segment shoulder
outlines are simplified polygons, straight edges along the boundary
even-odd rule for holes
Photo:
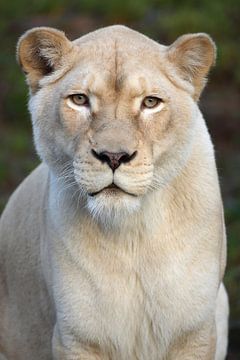
[[[40,164],[31,174],[24,179],[24,180],[18,187],[11,196],[1,218],[1,225],[8,223],[13,221],[22,223],[27,217],[31,217],[35,207],[35,211],[40,208],[47,188],[49,169],[45,164]]]

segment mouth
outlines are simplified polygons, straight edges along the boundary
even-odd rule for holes
[[[116,185],[116,184],[113,183],[96,192],[91,193],[87,194],[92,197],[96,196],[97,195],[104,192],[105,193],[109,195],[115,195],[121,193],[121,192],[131,196],[137,197],[135,196],[137,195],[127,192]]]

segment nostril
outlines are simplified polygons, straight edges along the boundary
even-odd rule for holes
[[[108,156],[105,154],[105,152],[98,153],[94,150],[92,149],[91,151],[94,157],[103,162],[108,162],[109,160]]]
[[[137,154],[137,151],[133,152],[130,156],[128,153],[125,153],[121,156],[120,161],[121,163],[125,163],[129,162],[133,159],[134,159]]]
[[[91,151],[92,151],[93,156],[102,162],[106,162],[113,171],[117,169],[121,164],[122,163],[126,163],[130,161],[136,156],[137,152],[137,151],[130,155],[128,153],[124,152],[114,153],[106,151],[100,152],[102,153],[97,153],[96,151],[92,149]]]

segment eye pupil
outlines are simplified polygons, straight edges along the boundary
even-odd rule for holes
[[[150,96],[149,96],[145,98],[144,99],[142,103],[142,106],[145,108],[153,108],[160,104],[161,100],[161,99],[156,97]]]
[[[79,106],[85,106],[89,104],[89,100],[87,96],[84,94],[73,94],[75,95],[70,95],[70,97],[73,103]]]

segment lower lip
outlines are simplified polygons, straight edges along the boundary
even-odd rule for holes
[[[115,187],[117,188],[113,187],[108,187],[110,188],[103,189],[102,192],[103,192],[110,195],[115,195],[121,193],[125,193],[124,191],[119,188]]]
[[[112,186],[105,188],[97,192],[93,193],[89,193],[89,196],[93,197],[98,195],[102,193],[107,194],[105,195],[115,196],[121,194],[121,193],[124,194],[132,196],[136,196],[137,195],[126,192],[118,187],[117,186],[115,187],[110,187]]]
[[[88,194],[92,197],[93,197],[99,194],[104,193],[110,195],[115,195],[120,193],[124,193],[124,191],[117,187],[108,187],[103,189],[98,192]]]

